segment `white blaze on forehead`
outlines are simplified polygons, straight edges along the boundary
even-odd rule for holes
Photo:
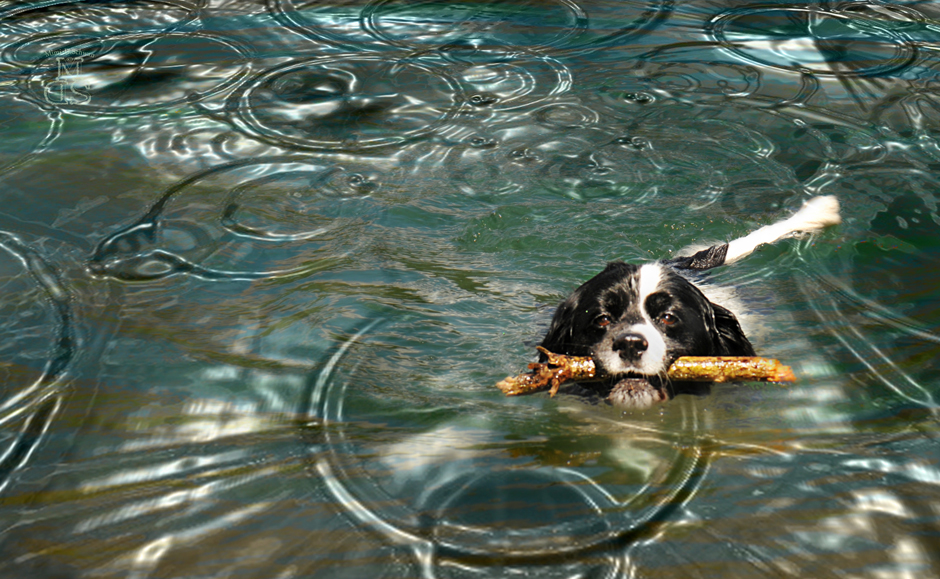
[[[645,318],[646,314],[644,307],[647,298],[658,289],[662,276],[662,266],[658,264],[647,264],[640,267],[638,273],[638,284],[637,282],[638,303]]]
[[[638,272],[637,295],[637,306],[644,320],[644,324],[634,324],[629,331],[642,335],[646,340],[648,345],[647,349],[640,358],[637,370],[644,374],[653,375],[665,371],[665,359],[667,347],[663,336],[658,328],[654,324],[645,307],[646,299],[659,289],[663,274],[662,266],[658,264],[647,264],[640,267]]]
[[[640,267],[634,275],[634,283],[632,289],[636,294],[631,298],[636,300],[635,307],[642,317],[642,321],[626,327],[615,328],[605,341],[607,345],[594,352],[595,359],[605,371],[614,375],[628,373],[638,373],[649,376],[660,374],[666,371],[665,362],[668,347],[664,336],[656,326],[645,307],[645,303],[648,297],[659,290],[663,279],[663,270],[660,264],[648,264]],[[646,350],[635,360],[628,362],[621,358],[619,353],[613,349],[612,342],[623,332],[633,333],[643,336],[647,343]]]

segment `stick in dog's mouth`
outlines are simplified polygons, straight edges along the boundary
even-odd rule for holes
[[[620,391],[632,399],[636,395],[649,396],[653,402],[668,399],[667,394],[651,382],[649,377],[630,374],[621,377],[599,376],[592,357],[568,356],[553,353],[539,346],[538,350],[547,357],[547,363],[529,363],[530,372],[506,378],[495,385],[508,396],[522,395],[550,388],[550,395],[554,396],[564,382],[583,382],[615,379],[611,389],[611,396]],[[727,382],[746,381],[791,382],[796,380],[791,368],[774,359],[759,357],[680,357],[667,370],[668,381],[681,382]]]

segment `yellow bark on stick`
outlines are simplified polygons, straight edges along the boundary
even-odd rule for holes
[[[746,381],[790,382],[796,379],[790,367],[784,365],[775,359],[759,357],[681,357],[674,362],[667,371],[667,377],[673,381],[727,382]],[[530,372],[508,377],[495,385],[508,396],[521,395],[541,390],[549,386],[552,397],[563,382],[597,380],[605,377],[596,375],[596,367],[592,358],[554,354],[539,346],[537,349],[547,357],[547,363],[529,363]]]

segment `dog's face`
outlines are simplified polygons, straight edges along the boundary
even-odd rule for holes
[[[614,404],[641,407],[670,398],[671,390],[665,371],[680,356],[754,355],[753,349],[733,313],[710,302],[698,288],[667,266],[659,264],[636,266],[613,261],[600,273],[577,289],[557,309],[548,332],[541,345],[549,351],[562,354],[593,357],[599,374],[611,377],[604,384],[610,389],[609,398]]]

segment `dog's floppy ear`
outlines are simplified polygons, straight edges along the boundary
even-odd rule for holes
[[[585,304],[591,302],[591,297],[601,288],[607,287],[615,281],[636,270],[636,267],[618,260],[607,263],[605,269],[587,281],[571,293],[569,297],[558,306],[548,330],[540,345],[549,351],[554,353],[567,355],[584,356],[590,354],[590,344],[585,344],[581,335],[583,328],[576,329],[578,322],[577,318],[584,315]],[[540,362],[546,362],[546,356],[540,355]],[[579,342],[575,341],[577,332]]]
[[[731,311],[719,305],[711,303],[713,309],[717,336],[716,342],[717,350],[716,355],[737,356],[756,356],[753,347],[744,333],[737,319]]]
[[[558,306],[554,314],[549,328],[540,345],[550,352],[567,355],[569,346],[573,339],[574,329],[574,313],[577,301],[576,295],[572,295]],[[548,359],[544,354],[540,354],[540,362],[544,362]]]

